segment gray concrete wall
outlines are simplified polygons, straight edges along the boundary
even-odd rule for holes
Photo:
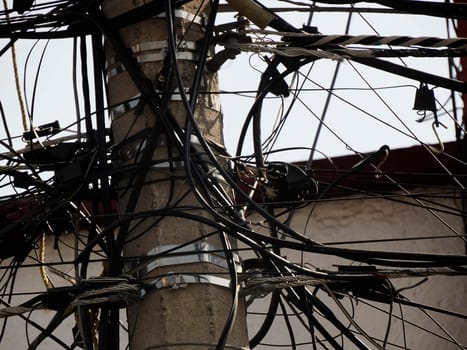
[[[334,200],[317,204],[309,220],[310,207],[298,210],[293,220],[293,227],[320,242],[333,242],[355,240],[437,236],[453,234],[452,230],[462,234],[463,226],[461,218],[453,215],[440,214],[440,219],[428,211],[414,206],[381,199],[359,199],[354,196],[340,200]],[[401,313],[400,306],[394,303],[388,344],[395,343],[403,346],[403,331],[406,333],[407,349],[459,349],[456,344],[431,335],[417,328],[418,326],[425,327],[448,339],[452,337],[463,344],[467,344],[467,321],[431,312],[427,315],[416,309],[402,305],[402,315],[405,321],[413,322],[414,326],[406,323],[404,330],[400,321]],[[418,287],[404,292],[407,297],[416,301],[459,312],[466,313],[467,277],[456,277],[436,276]],[[375,244],[341,245],[350,248],[357,248],[396,251],[448,253],[451,254],[465,254],[464,242],[460,238],[442,239],[431,238],[407,241],[392,241]],[[354,320],[372,336],[382,339],[386,331],[389,319],[387,314],[364,305],[362,301],[353,300],[352,306],[348,298],[344,298],[341,303],[351,312],[354,307]],[[31,297],[28,293],[45,290],[38,267],[19,268],[14,290],[15,295],[11,301],[11,305],[17,305]],[[27,348],[27,333],[31,341],[38,332],[19,317],[11,317],[8,321],[5,334],[0,345],[1,350]],[[340,264],[344,261],[333,257],[311,254],[299,254],[285,250],[281,253],[291,261],[309,266],[332,269],[334,264]],[[273,327],[264,340],[266,344],[290,344],[290,339],[282,316],[278,316]],[[72,335],[71,329],[76,324],[72,315],[53,333],[67,343],[71,343]],[[38,310],[24,316],[45,326],[56,312],[46,310]],[[297,319],[291,318],[297,343],[310,343],[310,336]],[[59,244],[64,260],[74,257],[73,248],[73,235],[60,237],[63,242]],[[249,308],[249,312],[266,312],[268,303],[268,297],[256,299]],[[332,299],[321,291],[317,295],[337,313],[344,323],[348,323]],[[250,337],[262,322],[263,316],[250,314],[248,318]],[[46,257],[46,261],[59,261],[58,251],[53,249],[53,237],[49,237]],[[409,286],[422,280],[418,278],[403,278],[392,281],[397,288]],[[47,338],[38,349],[52,350],[62,348],[53,341]],[[56,286],[69,284],[62,278],[49,269],[48,273]],[[91,266],[89,277],[98,276],[102,270],[102,263],[96,263]],[[453,200],[435,198],[436,202],[457,208],[461,205]],[[71,265],[58,267],[62,272],[75,276]],[[386,304],[376,305],[387,312],[390,307]],[[259,223],[252,217],[252,226],[259,229]],[[278,347],[269,347],[260,345],[257,349],[273,349]],[[450,335],[441,329],[435,322],[442,324]],[[346,350],[354,348],[350,345],[345,345]],[[307,350],[310,345],[299,347]],[[398,348],[388,345],[389,350]],[[7,261],[3,261],[2,266],[6,266]],[[339,332],[332,331],[337,337]],[[423,189],[425,193],[431,190]]]
[[[319,242],[337,242],[357,240],[402,238],[412,237],[429,238],[404,241],[392,241],[377,243],[343,244],[339,247],[390,251],[465,254],[465,242],[458,237],[439,239],[434,236],[462,234],[464,229],[461,217],[442,213],[434,213],[416,206],[380,199],[362,199],[355,196],[321,203],[314,208],[310,217],[310,207],[302,209],[294,216],[292,227]],[[467,321],[433,312],[425,313],[419,309],[395,304],[393,306],[388,344],[394,343],[404,347],[403,334],[406,333],[406,347],[412,349],[459,349],[453,338],[465,346],[467,342]],[[402,293],[411,300],[441,308],[466,313],[467,279],[463,276],[458,277],[434,276],[420,286]],[[354,321],[375,338],[384,339],[389,319],[388,314],[374,309],[354,299],[352,307],[348,298],[341,301],[350,313],[354,313]],[[330,256],[307,254],[300,255],[295,252],[285,250],[282,254],[292,261],[319,268],[332,269],[335,264],[342,264],[344,260]],[[289,343],[285,322],[279,317],[274,327],[263,342],[270,343],[285,344]],[[392,280],[396,289],[410,286],[423,280],[422,276],[414,278],[401,278]],[[297,342],[310,342],[310,336],[299,323],[292,319],[295,325]],[[434,198],[426,198],[458,210],[461,203],[451,199]],[[348,323],[336,307],[336,303],[323,292],[318,292],[322,299],[339,314],[344,323]],[[249,310],[264,310],[268,300],[262,300],[254,303]],[[452,341],[448,342],[418,328],[424,327]],[[439,189],[418,189],[411,192],[423,191],[425,193],[441,192]],[[390,306],[381,303],[375,305],[388,312]],[[408,201],[412,204],[419,204],[402,196],[393,199]],[[259,323],[262,317],[251,315],[251,319]],[[400,307],[405,321],[405,330],[402,325]],[[260,345],[259,349],[272,349],[269,347]],[[351,349],[355,346],[347,344],[345,349]],[[389,344],[387,348],[398,348]],[[443,188],[442,192],[450,190]],[[445,331],[439,327],[446,327]]]

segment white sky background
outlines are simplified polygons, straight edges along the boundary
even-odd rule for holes
[[[382,144],[387,144],[392,148],[404,147],[422,142],[435,144],[436,140],[431,127],[431,120],[420,124],[414,121],[420,117],[412,109],[417,82],[352,63],[373,87],[385,87],[399,85],[409,85],[414,86],[378,91],[400,118],[406,123],[416,139],[408,137],[359,112],[333,97],[326,118],[326,125],[341,137],[350,147],[359,152],[366,152],[378,149]],[[72,40],[56,40],[48,43],[38,79],[34,109],[34,125],[59,120],[62,127],[74,122],[76,118],[71,80],[72,74]],[[317,117],[321,116],[326,92],[301,92],[300,97],[316,115],[315,117],[298,103],[289,117],[275,147],[311,147],[317,125]],[[446,23],[444,19],[422,16],[364,14],[365,19],[375,27],[380,35],[434,36],[446,37]],[[256,90],[261,75],[252,67],[262,70],[264,66],[257,55],[243,54],[228,62],[220,69],[220,84],[222,90]],[[0,96],[12,135],[20,135],[22,131],[20,112],[17,100],[10,52],[6,52],[0,59]],[[226,144],[230,152],[234,154],[240,128],[254,98],[222,95]],[[373,92],[351,91],[338,91],[339,95],[395,127],[408,132],[389,109],[381,103]],[[47,41],[40,41],[32,52],[26,70],[24,65],[33,40],[21,40],[16,44],[22,85],[26,74],[25,88],[27,99],[31,104],[34,81],[42,51]],[[316,12],[311,23],[323,34],[343,34],[348,14]],[[327,156],[333,156],[351,153],[346,146],[324,127],[321,133],[317,148]],[[321,59],[312,68],[309,78],[328,89],[337,62]],[[335,87],[342,88],[367,87],[348,62],[343,60]],[[446,59],[418,59],[404,59],[411,67],[448,76]],[[278,110],[278,99],[270,99],[265,104],[263,134],[267,136],[275,120]],[[353,14],[350,34],[376,34],[357,14]],[[453,140],[455,133],[453,122],[446,115],[439,118],[448,128],[437,129],[444,140]],[[298,28],[307,21],[308,13],[278,13]],[[309,153],[303,151],[278,154],[273,159],[290,160],[307,160]],[[449,92],[438,87],[434,92],[439,102],[445,102]],[[220,22],[233,21],[233,13],[220,15]],[[270,6],[277,4],[282,7],[292,5],[264,0],[264,4]],[[18,139],[15,148],[25,145]],[[6,135],[0,126],[0,138]],[[312,82],[304,86],[317,88]],[[252,148],[247,145],[245,152],[251,152]],[[0,40],[2,47],[7,40]],[[318,152],[314,157],[323,158]],[[449,103],[446,108],[452,109]]]
[[[335,88],[347,88],[368,87],[352,66],[374,87],[385,87],[399,85],[409,85],[414,86],[378,91],[391,108],[391,112],[372,91],[335,91],[338,95],[397,128],[401,128],[406,133],[414,133],[414,139],[390,128],[333,97],[325,119],[326,125],[341,137],[350,147],[360,152],[366,152],[378,149],[381,145],[386,144],[395,149],[420,143],[416,139],[426,143],[437,143],[431,127],[431,120],[420,124],[414,121],[421,118],[412,110],[417,82],[373,69],[352,62],[342,61]],[[446,23],[445,19],[422,16],[379,14],[363,14],[365,21],[357,14],[352,14],[350,34],[359,35],[372,35],[376,34],[369,24],[381,35],[433,36],[446,37]],[[311,148],[317,124],[317,117],[321,117],[324,102],[327,94],[323,92],[302,92],[301,96],[316,116],[312,116],[305,108],[301,107],[292,112],[278,142],[278,147],[305,146]],[[221,69],[220,76],[221,88],[226,90],[245,89],[255,89],[259,80],[259,74],[249,67],[247,54],[241,58],[228,63]],[[243,104],[233,99],[224,99],[226,142],[229,149],[235,149],[239,123],[253,102],[253,99],[243,99]],[[344,34],[348,15],[340,13],[323,13],[315,12],[311,25],[317,26],[320,32],[325,35]],[[327,130],[324,126],[317,145],[318,150],[330,157],[349,153],[345,145]],[[447,59],[423,58],[403,59],[411,67],[448,77]],[[337,61],[320,59],[314,66],[309,77],[325,88],[329,88]],[[455,136],[454,124],[446,115],[439,118],[449,129],[438,128],[440,136],[445,140],[453,140]],[[298,28],[307,21],[308,15],[304,13],[279,13]],[[308,158],[308,153],[295,151],[275,158],[285,160],[302,160]],[[277,108],[270,108],[264,117],[265,131],[275,119]],[[450,93],[444,89],[437,88],[434,95],[443,104]],[[250,61],[257,67],[261,67],[261,60],[255,57]],[[408,126],[410,132],[401,124],[392,111]],[[307,84],[308,87],[317,88],[315,84]],[[323,158],[318,153],[314,157]],[[453,108],[448,104],[447,109]]]

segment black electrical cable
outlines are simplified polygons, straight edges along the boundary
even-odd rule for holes
[[[111,19],[110,19],[109,23],[111,27],[116,29],[120,29],[124,27],[147,19],[152,18],[164,12],[164,3],[157,1],[155,2],[149,2],[140,6],[136,7]],[[189,2],[191,0],[173,0],[173,6],[176,7],[182,6],[184,4]]]
[[[75,35],[73,31],[63,30],[65,31],[50,31],[55,30],[66,23],[71,23],[76,21],[75,17],[69,15],[74,12],[69,10],[75,7],[80,7],[74,1],[68,1],[62,5],[51,6],[49,12],[45,13],[38,13],[37,15],[23,16],[16,21],[12,18],[5,24],[0,24],[0,37],[12,39],[16,40],[18,38],[32,38],[41,39],[71,37]],[[45,32],[38,32],[40,28],[44,28]],[[46,9],[43,7],[42,11]]]
[[[262,244],[264,236],[257,234],[249,229],[246,225],[237,223],[233,226],[235,214],[231,204],[220,190],[218,182],[212,177],[206,176],[206,171],[202,166],[200,159],[205,154],[197,154],[191,149],[190,143],[185,141],[183,146],[187,147],[190,160],[187,164],[192,170],[191,180],[194,186],[194,190],[205,199],[201,202],[206,205],[209,209],[218,213],[214,218],[222,221],[218,226],[219,231],[222,227],[228,234],[234,236],[238,234],[239,236],[244,235],[243,240],[250,243],[252,247],[260,251],[266,251],[266,244]],[[396,261],[385,261],[388,259],[380,259],[377,254],[368,258],[374,263],[380,261],[388,263],[399,263]],[[275,225],[277,218],[273,213],[267,213],[267,217],[270,218],[271,227]],[[205,141],[197,131],[196,126],[193,134],[197,134],[203,147],[206,148]],[[209,164],[215,168],[222,166],[212,157]],[[190,103],[192,106],[191,110],[194,110],[195,100],[198,93],[193,93]],[[346,251],[341,253],[347,258],[351,258],[353,253],[358,255],[353,249],[349,256]],[[280,257],[269,256],[279,263],[287,263],[278,258]],[[416,263],[425,264],[434,262],[422,260]],[[186,133],[187,136],[185,140],[189,140],[192,131]],[[277,247],[283,247],[288,245],[287,244],[277,244]],[[340,275],[335,278],[342,279],[347,277]],[[251,200],[248,204],[255,208]],[[281,221],[279,227],[286,226]],[[177,208],[177,210],[186,210],[186,208]],[[410,261],[401,261],[402,265]],[[180,141],[181,133],[177,130]],[[191,218],[200,220],[195,215]],[[181,147],[182,141],[176,146]],[[253,234],[251,241],[249,234]],[[239,226],[243,230],[237,230]],[[447,262],[439,262],[444,265]],[[176,212],[173,208],[172,214]],[[173,128],[169,133],[174,132]],[[196,91],[193,87],[191,91]],[[293,236],[299,240],[298,236]],[[152,215],[147,212],[146,215]],[[365,256],[361,259],[367,259]],[[209,151],[205,152],[209,155]],[[337,188],[337,185],[332,186]]]
[[[98,157],[98,165],[102,172],[103,176],[93,182],[93,189],[98,190],[101,188],[102,196],[93,199],[93,212],[98,212],[99,208],[99,202],[103,203],[104,215],[104,225],[109,224],[111,219],[110,188],[108,181],[108,177],[104,171],[108,168],[107,159],[107,151],[106,134],[104,108],[103,84],[104,66],[103,58],[102,39],[100,35],[94,34],[92,37],[92,44],[94,61],[94,78],[96,106],[97,111],[96,115],[97,123],[96,122],[97,132],[96,137]],[[119,325],[118,320],[118,309],[113,305],[101,307],[101,320],[99,329],[100,339],[106,340],[98,343],[101,349],[118,349],[119,340],[118,333],[118,329]],[[113,255],[109,254],[109,260],[107,273],[111,276],[120,274],[119,266],[118,262],[112,262]],[[82,329],[86,334],[88,344],[92,337],[92,328],[90,328],[89,313],[81,324],[88,327]],[[113,232],[105,237],[107,251],[111,252],[113,248]],[[86,308],[83,308],[82,314],[86,313]],[[113,337],[108,335],[113,333]],[[86,263],[81,266],[87,266]]]
[[[103,87],[104,69],[104,58],[101,35],[95,34],[90,38],[92,39],[94,83],[95,91],[96,117],[96,140],[99,168],[104,171],[103,176],[93,183],[93,188],[96,192],[100,190],[101,196],[93,198],[93,212],[98,212],[99,208],[99,203],[103,203],[104,217],[104,225],[108,225],[111,221],[110,187],[108,181],[108,177],[104,172],[108,168],[107,157],[106,129],[105,124]],[[119,321],[119,309],[114,305],[103,305],[100,310],[99,335],[99,349],[104,350],[119,350]],[[121,273],[119,261],[114,261],[115,256],[109,253],[109,259],[107,272],[109,276],[115,276]],[[114,243],[114,234],[112,233],[105,237],[107,251],[112,252]],[[86,328],[88,338],[92,337],[92,328]]]
[[[247,128],[248,122],[251,118],[255,116],[255,113],[256,109],[261,102],[261,98],[258,98],[255,102],[255,104],[250,111],[249,117],[247,117],[247,120],[243,127],[242,132],[240,139],[239,145],[241,145],[243,141],[242,137],[246,134],[246,130]],[[237,157],[239,154],[239,149],[241,149],[242,148],[238,148],[237,151]],[[256,154],[258,151],[258,147],[254,147],[256,148]],[[263,97],[266,95],[264,94],[261,96]],[[288,62],[289,64],[290,66],[290,62]],[[263,80],[265,79],[263,76]],[[304,62],[306,61],[301,61]]]
[[[224,348],[233,326],[236,315],[238,304],[238,280],[234,261],[231,249],[227,239],[224,235],[224,233],[220,233],[225,255],[227,259],[231,278],[232,302],[231,308],[222,332],[215,348],[220,350]],[[172,62],[174,62],[174,72],[177,80],[177,84],[188,114],[193,115],[193,108],[197,99],[195,95],[190,103],[187,99],[184,90],[184,85],[178,68],[176,56],[175,33],[174,29],[172,4],[170,0],[166,0],[167,23],[169,36],[169,53],[172,57]],[[185,161],[188,176],[190,179],[190,168],[191,168],[188,150],[192,149],[189,137],[191,135],[190,118],[187,119],[185,134],[185,152],[186,156]],[[207,38],[204,47],[207,52],[209,41],[209,37],[213,27],[218,1],[216,0],[213,4],[211,11],[212,20],[209,20],[210,28],[207,28]],[[198,68],[198,72],[195,74],[194,91],[197,96],[197,92],[203,71],[202,68]]]
[[[229,272],[231,279],[232,300],[232,304],[224,327],[216,345],[216,350],[222,350],[224,349],[228,339],[231,332],[236,318],[239,300],[240,285],[239,284],[237,272],[231,245],[225,233],[221,232],[219,234],[224,249],[224,253],[226,257],[228,264]]]
[[[271,299],[269,303],[268,310],[266,316],[261,325],[259,329],[254,336],[251,337],[249,344],[251,349],[255,347],[262,341],[269,331],[271,327],[276,316],[277,311],[280,300],[280,291],[274,290],[271,294]]]
[[[15,284],[15,280],[17,276],[18,268],[14,266],[17,263],[14,259],[10,264],[11,271],[5,284],[5,289],[9,288],[8,287],[8,284],[10,284],[9,292],[7,295],[7,304],[10,304],[12,299],[14,286]],[[0,344],[5,334],[8,318],[4,318],[2,326],[0,333]],[[6,269],[5,274],[8,273]]]
[[[467,265],[467,257],[462,255],[448,255],[424,253],[411,253],[401,252],[379,251],[371,251],[354,249],[338,248],[310,245],[297,242],[288,241],[277,239],[272,237],[250,232],[249,237],[258,239],[258,241],[263,241],[275,246],[327,255],[334,255],[353,260],[378,264],[388,266],[424,267],[462,266]],[[245,237],[240,236],[243,241]]]
[[[342,350],[342,348],[335,339],[322,324],[323,323],[319,322],[313,314],[308,314],[307,316],[318,332],[321,333],[324,338],[334,349],[338,350]],[[294,288],[288,288],[287,291],[287,299],[289,303],[291,303],[301,311],[305,313],[303,309],[303,305],[299,295]]]
[[[282,263],[299,272],[322,278],[334,279],[343,277],[344,275],[335,274],[319,273],[295,265],[288,262],[283,258],[276,255],[265,248],[261,248],[258,242],[262,241],[276,246],[328,255],[333,255],[340,256],[347,259],[389,266],[414,267],[459,266],[467,265],[467,258],[463,256],[435,254],[409,253],[381,251],[371,251],[328,247],[309,245],[301,243],[281,240],[259,234],[231,222],[229,226],[224,226],[217,222],[208,220],[205,218],[193,216],[187,213],[175,212],[162,210],[152,212],[145,215],[156,215],[154,214],[180,216],[201,221],[225,231],[241,240],[245,243],[257,249],[259,249],[270,258]],[[352,276],[345,276],[348,278],[352,279]],[[253,240],[254,237],[257,241]]]
[[[85,36],[80,36],[80,49],[81,71],[81,79],[83,99],[85,122],[87,141],[93,144],[95,143],[91,116],[91,102],[89,97],[90,95],[89,79],[88,70],[88,65],[86,38]]]
[[[464,93],[467,93],[467,83],[454,79],[446,78],[429,73],[403,66],[387,61],[375,58],[369,58],[349,57],[351,60],[362,64],[368,66],[391,73],[408,78],[418,81],[423,82],[448,89]]]
[[[281,73],[277,73],[277,66],[281,63],[282,58],[276,55],[269,63],[264,73],[262,74],[255,101],[246,117],[240,133],[236,154],[237,157],[241,156],[242,147],[250,124],[253,119],[257,117],[257,114],[262,107],[263,100],[275,85],[278,82],[283,80],[286,76],[295,71],[302,66],[315,60],[315,58],[293,59],[287,61],[286,69]],[[261,164],[261,154],[262,154],[260,141],[255,141],[255,156],[259,156],[260,158],[257,163]],[[257,124],[255,132],[259,132],[260,127]],[[261,135],[255,135],[257,139]]]
[[[38,334],[34,340],[30,344],[28,348],[28,350],[34,350],[46,339],[52,335],[56,328],[60,326],[63,321],[69,316],[73,313],[69,311],[67,312],[57,311],[55,315],[52,318],[47,326],[44,330],[44,331]]]
[[[283,72],[279,74],[271,74],[282,61],[282,57],[275,57],[269,64],[262,76],[255,102],[245,120],[239,138],[236,154],[237,157],[241,155],[242,146],[251,120],[253,120],[253,129],[255,154],[257,159],[257,166],[263,166],[263,159],[261,143],[261,134],[260,111],[262,107],[263,100],[277,81],[284,78],[289,74],[295,71],[301,66],[310,62],[311,58],[297,59],[292,62],[289,58],[286,65],[287,69]],[[409,78],[458,91],[467,91],[467,83],[461,82],[456,80],[445,78],[399,65],[389,62],[372,58],[357,58],[351,58],[359,63],[380,69]]]
[[[166,113],[160,109],[160,99],[155,93],[151,81],[147,79],[133,56],[128,51],[123,44],[120,37],[114,31],[110,29],[108,21],[102,16],[98,18],[87,18],[104,33],[110,45],[112,45],[118,56],[138,88],[141,92],[143,97],[160,121],[152,130],[142,157],[138,165],[139,170],[137,171],[135,181],[132,192],[127,203],[126,212],[132,212],[135,206],[145,178],[146,172],[151,160],[155,147],[159,144],[159,140],[162,130],[172,130],[168,134],[175,143],[180,145],[179,131],[174,130],[176,123],[173,122],[173,118],[170,113]],[[118,234],[114,251],[115,256],[118,257],[123,245],[128,227],[121,226]]]
[[[295,350],[296,348],[296,344],[295,337],[292,325],[291,325],[288,314],[287,315],[287,310],[282,300],[280,299],[279,298],[279,303],[283,317],[284,319],[291,343],[291,349]]]
[[[287,108],[287,111],[284,112],[278,125],[268,138],[265,139],[262,146],[265,150],[263,152],[264,156],[271,154],[273,152],[272,145],[275,144],[285,124],[285,122],[290,115],[295,104],[298,100],[296,94],[293,94],[292,100]],[[296,80],[296,86],[297,87],[293,88],[289,86],[287,90],[287,95],[292,91],[303,91],[303,87],[306,81],[305,79],[299,87],[299,80],[294,77]],[[311,72],[313,66],[312,64],[308,72]],[[268,63],[270,63],[269,59],[265,58]],[[266,147],[268,147],[270,151],[266,151]]]
[[[12,148],[13,146],[11,134],[10,132],[6,118],[5,111],[4,113],[3,105],[0,100],[0,114],[5,132],[7,136],[8,141],[8,145]]]
[[[333,74],[333,76],[330,85],[323,108],[318,126],[314,137],[313,142],[307,164],[307,169],[311,169],[314,156],[315,150],[317,146],[322,127],[325,119],[332,96],[333,96],[331,92],[334,88],[339,74],[339,71],[342,61],[337,61]],[[345,35],[349,34],[352,16],[352,12],[349,12],[347,19],[345,30]]]
[[[366,0],[319,0],[318,3],[341,4],[354,4],[363,2],[379,4],[391,8],[418,15],[427,15],[431,16],[452,18],[459,19],[463,19],[467,18],[467,5],[460,3],[451,3],[431,1],[405,0],[374,0],[370,1]]]
[[[467,264],[467,259],[465,256],[453,255],[445,255],[414,253],[391,252],[383,251],[372,251],[325,247],[275,239],[275,238],[258,234],[230,221],[229,227],[234,228],[232,233],[247,244],[255,246],[251,238],[257,238],[259,243],[260,240],[278,247],[285,247],[302,251],[307,251],[328,255],[334,255],[353,260],[389,266],[411,267],[436,266],[462,266]],[[283,259],[277,256],[268,250],[263,251],[271,258],[281,261],[290,267],[308,274],[313,273],[309,270],[305,269],[289,264]],[[248,236],[248,238],[241,233],[245,231]]]
[[[13,38],[11,39],[10,39],[8,43],[0,50],[0,57],[6,52],[14,45],[17,40],[17,38]]]
[[[260,327],[254,336],[250,340],[250,347],[253,348],[257,345],[262,341],[269,331],[271,327],[276,316],[277,309],[281,300],[281,295],[279,290],[273,290],[271,294],[271,299],[269,303],[267,316],[263,321]],[[272,263],[268,263],[268,259],[264,260],[262,253],[258,252],[261,259],[259,262],[265,266],[261,266],[263,270],[269,269],[278,270],[277,266]],[[273,226],[271,229],[271,234],[276,238],[278,237],[276,228]],[[280,247],[274,247],[273,250],[277,255],[280,255]]]
[[[227,180],[228,184],[234,188],[240,196],[248,202],[262,215],[268,218],[270,221],[278,221],[265,211],[265,210],[255,203],[240,189],[238,185],[218,162],[209,147],[201,136],[201,133],[194,121],[194,117],[190,109],[184,93],[181,93],[182,98],[187,108],[188,117],[191,121],[193,127],[199,137],[200,143],[207,155],[213,162],[218,170],[223,176]],[[278,226],[283,230],[300,239],[306,241],[310,244],[319,244],[311,240],[285,226],[278,222]],[[215,216],[220,217],[217,212],[210,210]],[[187,131],[186,138],[192,133]],[[178,85],[183,86],[180,80]],[[230,221],[231,225],[234,223]]]
[[[307,289],[305,288],[300,289],[292,288],[299,296],[299,301],[301,301],[309,299],[313,304],[316,309],[330,322],[349,340],[358,348],[362,350],[369,350],[370,348],[365,344],[346,326],[341,322],[330,308],[316,296]],[[314,317],[313,313],[309,313],[309,316],[313,325],[317,327],[317,323],[313,321]],[[300,297],[300,292],[303,291],[304,296]]]
[[[316,338],[317,338],[315,334],[315,328],[313,324],[311,324],[309,330],[310,335],[312,339],[313,350],[317,350]],[[319,286],[316,286],[313,291],[313,295],[316,296],[319,290]]]
[[[35,130],[33,123],[34,113],[35,102],[37,90],[37,86],[39,81],[39,75],[41,71],[42,65],[50,40],[47,40],[47,41],[42,50],[38,64],[36,74],[34,79],[32,96],[31,103],[30,107],[28,108],[29,112],[30,129],[34,134]],[[25,96],[26,98],[27,93],[25,90]],[[26,88],[26,80],[24,83]],[[26,71],[25,74],[25,78],[23,79],[26,79]],[[31,51],[32,53],[32,48]],[[29,59],[29,54],[28,57]]]

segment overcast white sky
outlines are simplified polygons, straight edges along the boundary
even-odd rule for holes
[[[71,81],[72,71],[72,40],[42,41],[37,43],[25,69],[25,61],[34,41],[26,40],[17,42],[18,60],[22,82],[25,86],[27,100],[31,103],[34,81],[43,47],[47,45],[38,79],[34,109],[34,121],[36,125],[57,120],[64,126],[76,119]],[[336,92],[345,99],[406,133],[411,132],[422,142],[436,142],[431,127],[431,122],[421,123],[414,122],[419,118],[412,109],[416,81],[406,79],[343,61],[341,65],[336,88],[367,87],[360,74],[374,87],[384,87],[402,85],[411,86],[378,91],[392,109],[388,109],[372,91],[342,91]],[[361,152],[374,150],[386,143],[393,148],[408,146],[417,142],[351,107],[333,97],[326,118],[326,125],[354,149]],[[361,16],[354,14],[351,19],[350,34],[375,34],[370,25],[376,29],[380,35],[446,36],[446,20],[429,17],[373,14]],[[326,93],[313,91],[299,94],[306,107],[299,102],[290,115],[275,147],[303,146],[311,148],[318,119],[321,115]],[[235,60],[227,62],[220,70],[220,81],[222,90],[255,90],[259,81],[259,74],[254,68],[261,70],[265,67],[257,55],[243,54]],[[17,100],[10,54],[6,52],[0,59],[0,98],[7,116],[12,135],[19,135],[22,131],[20,112]],[[224,116],[226,145],[234,153],[240,127],[254,99],[243,97],[222,95]],[[312,22],[322,34],[343,34],[348,15],[336,13],[315,13]],[[316,89],[318,85],[329,87],[336,61],[320,60],[312,68],[309,77],[313,82],[309,82],[303,87]],[[345,145],[324,127],[318,143],[318,150],[329,156],[341,155],[349,152]],[[447,61],[440,59],[406,59],[411,67],[447,75]],[[266,102],[263,133],[267,135],[275,120],[279,106],[277,98]],[[307,22],[308,13],[280,13],[296,27]],[[445,130],[439,127],[439,132],[445,140],[454,139],[454,126],[447,116],[443,116],[440,120],[449,127]],[[284,160],[308,159],[308,152],[295,152],[276,156]],[[449,92],[436,88],[436,97],[444,103]],[[233,13],[221,15],[221,21],[232,21]],[[398,117],[407,124],[409,131],[399,122]],[[264,4],[273,6],[272,0],[265,0]],[[0,126],[0,138],[6,134]],[[282,7],[291,6],[281,2]]]
[[[431,122],[420,123],[414,122],[420,117],[412,110],[416,86],[418,82],[368,68],[352,62],[342,61],[336,84],[337,88],[362,87],[369,87],[358,74],[360,74],[374,87],[385,87],[397,85],[412,85],[407,87],[378,91],[391,108],[386,107],[373,92],[351,91],[336,91],[337,94],[395,127],[400,128],[406,133],[410,133],[395,116],[394,112],[420,140],[427,143],[436,142],[431,126]],[[383,144],[387,144],[394,148],[416,144],[416,141],[359,112],[337,98],[333,97],[326,116],[326,124],[350,145],[358,151],[369,151],[377,149]],[[358,35],[375,34],[374,28],[381,35],[435,36],[446,37],[446,20],[431,17],[373,14],[355,15],[351,17],[350,34]],[[287,128],[278,142],[284,147],[291,146],[312,146],[317,120],[303,106],[292,113],[287,123]],[[254,89],[259,79],[259,74],[249,67],[248,54],[226,65],[220,71],[221,87],[226,90],[243,89]],[[243,104],[233,99],[224,99],[224,106],[226,129],[226,142],[231,150],[236,142],[237,126],[254,99],[243,99]],[[348,14],[314,13],[312,24],[318,27],[320,32],[328,35],[344,33]],[[309,76],[316,83],[309,83],[305,87],[316,88],[318,84],[328,89],[337,61],[319,60],[313,67]],[[318,149],[330,156],[348,153],[347,147],[324,127],[318,143]],[[403,59],[411,67],[448,76],[448,68],[446,59],[418,59]],[[325,92],[308,92],[300,95],[312,111],[320,118],[326,96]],[[454,139],[454,126],[447,116],[439,118],[447,125],[448,129],[439,128],[439,133],[445,139]],[[282,13],[284,17],[297,26],[307,22],[307,13]],[[435,96],[442,104],[446,99],[449,92],[443,89],[435,89]],[[266,113],[270,126],[276,115],[277,108]],[[261,61],[256,57],[250,60],[256,67],[261,67]],[[296,153],[289,156],[300,160],[308,155]]]

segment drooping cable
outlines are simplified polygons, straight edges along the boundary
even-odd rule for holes
[[[23,130],[26,131],[28,130],[28,126],[26,110],[22,92],[19,75],[19,71],[18,67],[16,50],[14,42],[12,42],[10,47],[11,51],[11,57],[13,66],[15,82],[16,90],[18,101],[20,108],[22,120]],[[7,24],[11,21],[8,13],[8,5],[6,0],[3,0],[3,3],[5,11],[5,15]]]

